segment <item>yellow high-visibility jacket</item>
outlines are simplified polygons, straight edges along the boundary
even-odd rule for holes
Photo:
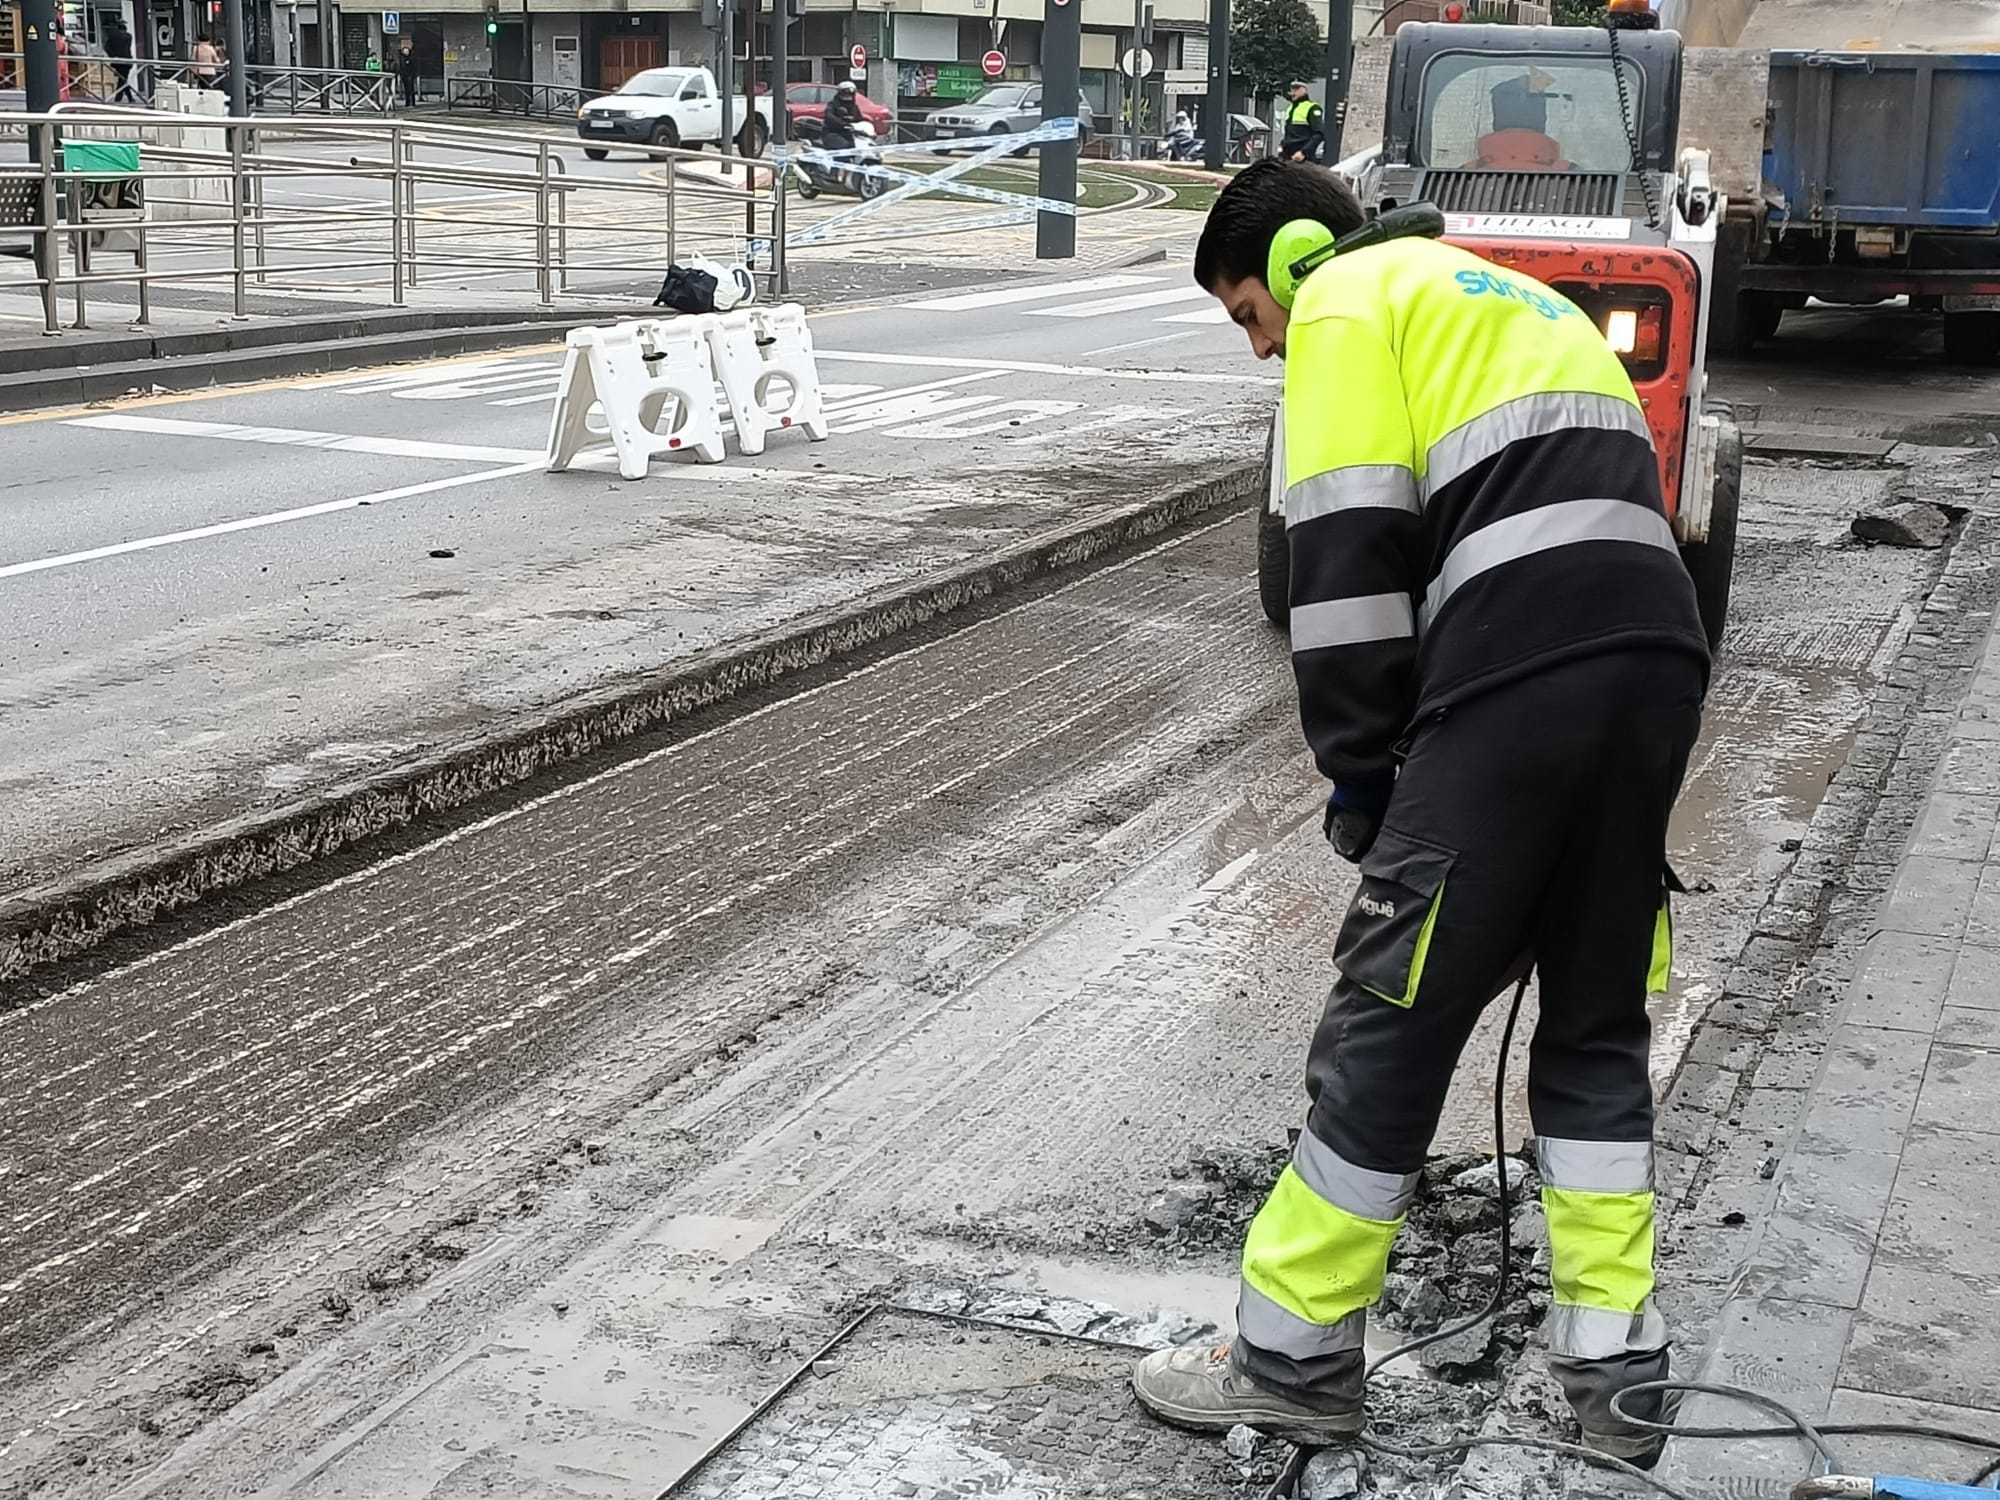
[[[1287,334],[1284,404],[1285,510],[1291,546],[1291,638],[1305,731],[1322,773],[1337,782],[1381,775],[1412,723],[1457,701],[1574,656],[1656,646],[1709,657],[1693,591],[1665,516],[1652,440],[1631,381],[1594,322],[1554,289],[1437,240],[1404,237],[1335,258],[1302,282]]]

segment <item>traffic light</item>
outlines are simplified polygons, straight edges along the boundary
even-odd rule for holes
[[[1142,48],[1151,49],[1155,38],[1155,9],[1153,4],[1148,3],[1143,6],[1142,21],[1136,45]]]
[[[485,13],[485,33],[488,38],[496,38],[499,30],[499,18],[497,9],[489,6]]]

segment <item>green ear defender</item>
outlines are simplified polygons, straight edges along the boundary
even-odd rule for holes
[[[1293,305],[1301,282],[1307,274],[1332,257],[1336,251],[1335,237],[1329,228],[1316,220],[1294,219],[1281,226],[1271,241],[1267,259],[1266,284],[1274,300],[1288,311]]]
[[[1298,219],[1287,222],[1274,235],[1267,255],[1266,284],[1274,300],[1288,311],[1293,307],[1303,278],[1336,256],[1399,237],[1439,237],[1447,230],[1444,214],[1431,203],[1420,201],[1387,210],[1337,240],[1330,229],[1316,220]]]

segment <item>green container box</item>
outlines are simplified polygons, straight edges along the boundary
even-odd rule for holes
[[[75,173],[85,173],[95,176],[114,176],[134,174],[140,171],[140,145],[135,142],[95,141],[73,141],[62,144],[63,171]]]

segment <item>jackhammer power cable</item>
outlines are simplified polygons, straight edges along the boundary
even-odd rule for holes
[[[1716,1383],[1671,1379],[1637,1384],[1612,1396],[1612,1415],[1638,1429],[1697,1439],[1801,1438],[1831,1473],[1841,1468],[1828,1436],[1890,1436],[1949,1443],[2000,1453],[2000,1440],[1941,1427],[1899,1423],[1816,1423],[1776,1398],[1746,1388]],[[1363,1384],[1398,1359],[1471,1330],[1494,1318],[1504,1305],[1509,1286],[1511,1198],[1505,1128],[1507,1061],[1530,978],[1524,976],[1515,988],[1500,1043],[1493,1090],[1493,1139],[1500,1214],[1499,1253],[1494,1291],[1482,1309],[1466,1319],[1401,1345],[1367,1363]],[[1388,1442],[1363,1434],[1353,1441],[1362,1449],[1398,1459],[1435,1459],[1484,1447],[1506,1447],[1548,1452],[1617,1473],[1672,1500],[1702,1499],[1626,1461],[1578,1443],[1521,1434],[1477,1435],[1409,1445]],[[1730,1426],[1696,1428],[1632,1416],[1624,1410],[1625,1400],[1654,1392],[1704,1394],[1759,1406],[1783,1418],[1788,1425],[1759,1428]],[[1297,1445],[1262,1500],[1292,1500],[1300,1478],[1317,1447]],[[1995,1459],[1968,1482],[1977,1487],[2000,1474],[2000,1459]]]

